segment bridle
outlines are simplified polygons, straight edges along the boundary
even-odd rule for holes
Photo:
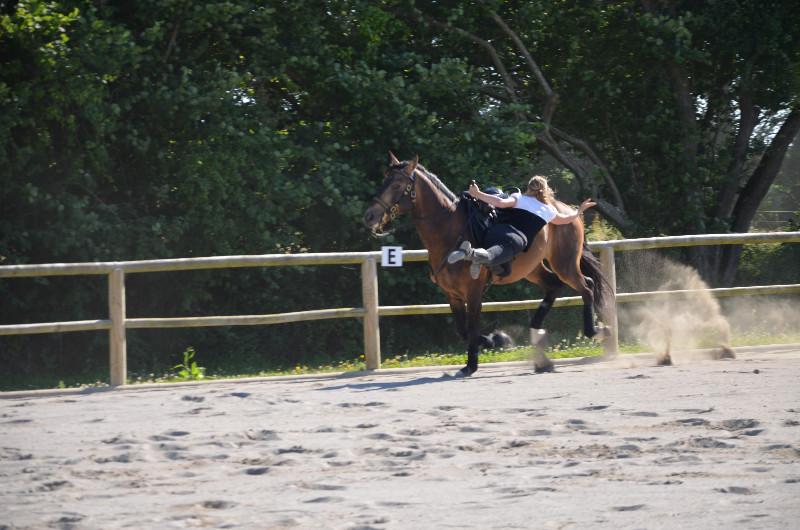
[[[373,199],[383,210],[383,216],[389,215],[390,221],[394,221],[399,216],[400,203],[405,197],[409,198],[413,207],[416,197],[415,185],[416,183],[416,175],[414,171],[411,175],[405,175],[408,180],[402,195],[391,206],[381,198],[382,194],[391,183],[393,180],[382,189]]]

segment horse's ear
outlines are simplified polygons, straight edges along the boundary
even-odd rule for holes
[[[413,175],[414,172],[419,162],[419,156],[417,155],[416,154],[414,160],[410,162],[406,169],[406,171],[409,175]]]
[[[391,165],[395,165],[400,164],[400,162],[393,153],[392,151],[389,151],[389,164]]]

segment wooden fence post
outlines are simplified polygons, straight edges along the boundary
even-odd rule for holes
[[[127,374],[126,331],[126,313],[124,275],[124,270],[117,268],[108,274],[109,282],[109,311],[111,323],[109,334],[110,348],[109,352],[110,370],[110,386],[117,386],[126,384]]]
[[[380,343],[379,320],[378,310],[379,304],[376,258],[367,256],[362,264],[362,295],[365,312],[363,320],[365,360],[367,369],[372,370],[380,368],[381,362]]]
[[[604,350],[606,355],[615,355],[619,353],[618,330],[618,322],[616,298],[617,291],[616,284],[616,272],[614,256],[614,246],[603,246],[600,250],[600,254],[601,266],[614,296],[614,298],[606,309],[606,315],[603,316],[608,322],[604,322],[612,334],[604,340]]]

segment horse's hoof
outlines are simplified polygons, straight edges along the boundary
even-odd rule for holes
[[[535,373],[539,374],[542,373],[551,373],[555,372],[555,368],[553,363],[549,361],[549,363],[541,365],[534,365],[534,369]]]
[[[729,346],[722,345],[720,351],[715,355],[715,359],[719,360],[726,359],[735,359],[736,357],[734,352]]]
[[[466,366],[452,375],[453,378],[466,378],[471,376],[476,370],[472,370],[468,367]]]
[[[658,366],[672,366],[672,361],[671,357],[669,353],[665,353],[656,360],[657,367]]]
[[[514,346],[514,342],[512,338],[506,333],[502,331],[496,331],[485,337],[489,343],[489,347],[500,350],[506,349],[510,348]]]
[[[597,342],[603,343],[612,337],[612,333],[610,328],[604,326],[599,328],[594,340],[599,341]]]

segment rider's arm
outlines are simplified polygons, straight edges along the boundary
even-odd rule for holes
[[[590,199],[587,198],[582,202],[577,211],[573,211],[573,213],[567,214],[557,213],[556,217],[551,220],[550,223],[558,225],[568,224],[570,223],[582,215],[583,211],[595,205],[596,203]]]
[[[470,186],[468,191],[470,195],[488,204],[497,208],[510,208],[515,206],[517,202],[515,197],[500,198],[502,197],[487,194],[479,190],[478,186],[473,182]]]

